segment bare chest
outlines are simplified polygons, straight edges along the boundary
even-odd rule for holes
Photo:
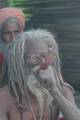
[[[48,120],[48,115],[49,117],[48,111],[49,113],[48,108],[46,105],[46,103],[44,106],[41,112],[40,113],[40,109],[38,105],[34,100],[31,104],[31,106],[29,105],[27,105],[27,109],[23,112],[19,112],[16,107],[16,106],[13,108],[12,109],[10,112],[9,116],[9,120]]]
[[[32,120],[48,120],[48,110],[46,109],[41,112],[39,112],[39,109],[35,106],[32,112],[29,108],[27,111],[26,111],[22,113],[22,117],[23,119],[21,120],[27,120],[25,119]],[[35,113],[32,113],[33,112]]]

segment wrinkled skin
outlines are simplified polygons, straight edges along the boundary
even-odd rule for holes
[[[20,26],[16,23],[11,24],[7,23],[9,24],[4,24],[3,29],[3,36],[2,34],[3,40],[7,43],[14,42],[14,41],[16,37],[21,31],[21,30]]]

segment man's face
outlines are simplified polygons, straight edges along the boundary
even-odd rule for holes
[[[47,45],[42,42],[38,42],[40,41],[36,42],[32,44],[30,44],[30,47],[27,52],[28,52],[26,61],[27,63],[27,65],[29,65],[31,69],[32,72],[30,73],[26,80],[28,88],[29,88],[30,92],[34,94],[36,97],[38,101],[41,108],[43,107],[44,97],[43,98],[44,94],[45,94],[49,96],[49,99],[51,99],[51,97],[47,91],[45,89],[40,83],[38,79],[35,75],[34,73],[38,70],[39,70],[41,65],[44,64],[49,53],[49,50],[47,49],[49,49]]]
[[[52,50],[50,53],[48,46],[46,44],[39,42],[37,42],[33,45],[35,46],[32,46],[30,50],[28,55],[27,56],[27,60],[28,66],[29,64],[32,68],[32,69],[36,68],[39,69],[37,68],[45,69],[49,66],[48,65],[52,64],[53,60],[53,55]]]
[[[3,30],[4,28],[3,32],[3,36],[2,36],[4,41],[7,43],[10,43],[14,41],[16,36],[21,32],[19,25],[18,26],[15,22],[14,24],[8,24],[4,25],[4,26]]]

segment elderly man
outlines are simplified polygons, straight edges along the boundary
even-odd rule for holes
[[[16,35],[24,30],[25,24],[25,18],[24,14],[20,9],[16,8],[6,7],[8,8],[4,8],[0,9],[0,27],[2,40],[7,43],[13,42],[15,39]]]
[[[58,120],[59,112],[60,110],[62,113],[64,118],[62,119],[67,120],[79,120],[80,118],[80,113],[74,102],[73,91],[72,87],[68,84],[64,82],[63,82],[60,71],[60,62],[58,52],[58,47],[53,35],[49,32],[45,30],[41,30],[39,29],[37,30],[31,30],[27,32],[22,33],[20,36],[18,36],[16,41],[13,47],[11,48],[8,60],[9,61],[8,70],[8,75],[9,80],[7,85],[6,85],[0,89],[0,119],[3,120]]]
[[[0,9],[0,62],[1,60],[0,65],[0,83],[2,79],[3,82],[3,75],[5,78],[5,74],[4,76],[6,70],[6,66],[5,64],[7,55],[8,57],[8,52],[11,47],[13,44],[15,40],[15,37],[22,32],[23,32],[25,25],[25,16],[24,14],[20,9],[12,7],[6,7],[8,8],[4,8]]]

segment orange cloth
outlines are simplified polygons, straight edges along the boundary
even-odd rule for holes
[[[16,17],[18,20],[19,18],[20,24],[22,24],[23,29],[25,26],[25,16],[23,12],[19,9],[14,7],[7,7],[5,8],[0,9],[0,26],[7,18],[12,17]]]

